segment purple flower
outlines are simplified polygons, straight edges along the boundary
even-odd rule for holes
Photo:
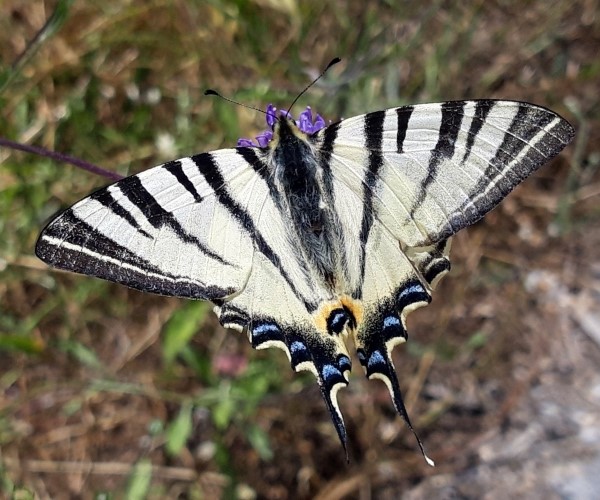
[[[237,147],[251,147],[255,146],[251,139],[241,138],[239,138],[237,142]]]
[[[277,108],[270,103],[266,110],[266,120],[267,124],[270,129],[263,132],[256,137],[256,142],[250,139],[244,138],[238,138],[237,147],[266,147],[273,137],[272,131],[277,120]],[[301,131],[309,135],[314,134],[326,126],[325,120],[318,114],[313,119],[312,111],[309,105],[299,116],[299,119],[295,121],[296,124]],[[280,116],[293,119],[292,115],[285,110],[279,110]]]
[[[257,142],[260,147],[266,147],[273,137],[273,133],[269,130],[267,130],[256,136],[256,138]]]
[[[266,119],[267,125],[272,129],[276,121],[276,112],[277,110],[272,103],[267,106],[266,113]]]

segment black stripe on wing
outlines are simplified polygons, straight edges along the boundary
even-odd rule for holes
[[[535,135],[557,118],[555,114],[540,108],[533,108],[529,105],[520,103],[516,114],[500,145],[486,170],[481,182],[489,180],[497,176],[499,172],[506,172],[507,185],[515,185],[531,173],[535,165],[540,166],[547,158],[536,151],[536,147],[529,144]],[[526,147],[528,149],[527,153],[515,168],[508,170],[507,168]],[[539,158],[539,165],[533,162],[530,153]],[[481,184],[473,190],[485,188]],[[506,195],[512,187],[502,193]],[[542,142],[542,146],[546,138]]]
[[[522,181],[559,153],[574,138],[574,129],[568,122],[555,113],[547,109],[525,103],[518,103],[519,108],[494,156],[477,184],[472,188],[467,201],[455,211],[451,221],[436,235],[432,235],[432,242],[448,238],[459,230],[477,221],[492,209]],[[529,142],[546,127],[555,121],[555,125],[544,133],[534,145]],[[514,163],[519,155],[518,163]]]
[[[226,208],[233,218],[238,221],[240,225],[252,239],[256,247],[274,266],[285,280],[292,291],[304,304],[308,311],[311,312],[315,310],[317,306],[314,302],[310,302],[300,295],[290,277],[282,265],[281,259],[270,246],[256,226],[252,216],[238,203],[233,199],[227,190],[225,183],[216,161],[210,153],[203,153],[191,157],[201,174],[212,189],[221,205]]]
[[[403,151],[403,146],[410,119],[414,110],[414,106],[404,106],[396,109],[397,117],[397,153],[402,155]]]
[[[475,106],[475,114],[471,122],[468,134],[465,153],[462,160],[462,163],[466,162],[470,155],[475,139],[485,122],[488,115],[495,104],[495,101],[491,100],[477,100]]]
[[[144,230],[139,224],[137,220],[133,217],[131,213],[118,202],[111,193],[109,188],[103,188],[90,195],[90,198],[98,202],[111,211],[115,215],[123,219],[145,237],[151,238],[151,235]]]
[[[236,291],[206,284],[189,279],[189,277],[176,275],[166,272],[142,257],[115,242],[77,217],[72,209],[68,209],[44,229],[36,244],[35,253],[41,260],[55,267],[101,278],[120,283],[138,290],[165,295],[210,300],[226,297]]]
[[[197,191],[194,185],[185,173],[181,161],[175,160],[170,162],[166,163],[162,166],[163,169],[173,175],[178,182],[193,196],[194,200],[198,203],[202,202],[202,198]]]
[[[425,178],[422,182],[415,202],[411,208],[410,215],[414,216],[415,212],[420,208],[424,201],[427,193],[428,187],[435,181],[438,174],[439,166],[443,160],[450,158],[454,155],[455,145],[461,126],[464,113],[465,101],[452,101],[441,104],[441,120],[438,141],[431,153],[427,174]]]
[[[474,198],[489,187],[493,187],[494,192],[479,204],[483,206],[490,205],[486,212],[513,189],[516,185],[560,151],[566,143],[555,144],[548,149],[544,143],[552,140],[551,132],[534,147],[528,142],[545,127],[559,116],[543,108],[533,107],[525,103],[518,103],[518,110],[495,153],[478,183],[472,189],[469,197]],[[514,159],[526,148],[528,149],[517,165],[513,165]],[[541,145],[549,154],[540,154],[536,149]]]
[[[253,169],[267,185],[271,197],[275,205],[281,210],[282,205],[281,198],[279,191],[277,190],[273,181],[273,177],[270,172],[267,165],[264,160],[257,152],[258,148],[250,147],[240,147],[236,149],[236,153],[242,157]]]
[[[195,245],[202,253],[222,264],[229,265],[233,265],[208,248],[196,237],[185,230],[177,219],[174,214],[164,209],[147,189],[143,185],[139,176],[131,176],[119,182],[115,185],[129,201],[139,209],[147,220],[154,228],[159,229],[165,226],[173,230],[180,240],[186,243]]]
[[[384,161],[382,149],[383,133],[383,126],[385,118],[385,111],[380,111],[365,115],[364,133],[365,135],[365,143],[368,153],[368,164],[363,183],[363,212],[359,240],[361,244],[360,273],[361,278],[359,282],[358,288],[353,294],[354,298],[362,298],[362,286],[364,279],[366,256],[366,249],[367,243],[374,218],[373,199],[379,178],[379,173]]]
[[[319,149],[321,156],[321,162],[324,164],[329,165],[335,142],[337,138],[338,132],[342,122],[336,122],[326,127],[322,135],[322,143]],[[310,141],[319,136],[314,135],[309,138],[309,142]]]

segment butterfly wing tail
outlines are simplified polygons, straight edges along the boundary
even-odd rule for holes
[[[347,440],[347,434],[342,414],[337,401],[337,392],[342,388],[348,385],[348,377],[351,367],[351,363],[343,342],[325,338],[307,328],[299,332],[297,328],[284,328],[282,334],[283,343],[286,347],[292,368],[296,371],[309,371],[315,375],[322,395],[348,461]]]
[[[256,349],[275,347],[282,349],[286,354],[294,371],[309,371],[315,375],[322,395],[343,448],[348,460],[346,427],[337,400],[337,392],[343,387],[348,386],[348,375],[351,369],[351,363],[344,344],[341,339],[326,338],[318,334],[315,329],[307,324],[283,325],[272,318],[250,318],[243,310],[238,308],[230,302],[217,310],[223,326],[240,330],[246,325],[252,346]]]
[[[380,379],[386,384],[397,412],[404,420],[416,439],[420,449],[427,463],[433,466],[434,462],[426,455],[423,445],[412,425],[404,404],[397,377],[391,357],[391,352],[395,346],[406,341],[408,336],[405,326],[406,317],[412,310],[428,304],[431,298],[421,281],[415,278],[407,281],[385,298],[368,308],[363,321],[355,335],[355,343],[359,359],[364,369],[368,379]]]
[[[434,462],[427,456],[422,442],[412,425],[405,406],[393,363],[391,359],[391,354],[383,344],[378,347],[372,346],[368,348],[362,348],[359,352],[359,357],[365,369],[366,375],[368,379],[380,379],[385,383],[390,393],[395,408],[397,412],[403,419],[415,437],[422,454],[424,458],[429,465],[434,466]]]
[[[332,364],[328,364],[321,368],[320,374],[317,378],[321,393],[331,417],[333,423],[345,453],[347,463],[349,460],[347,446],[347,434],[344,421],[337,400],[337,393],[339,389],[348,385],[348,381],[342,367],[338,363],[338,367]]]

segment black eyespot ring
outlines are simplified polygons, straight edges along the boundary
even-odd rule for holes
[[[339,335],[344,329],[350,318],[348,314],[345,309],[337,308],[332,311],[327,319],[327,329],[330,334],[335,335]]]

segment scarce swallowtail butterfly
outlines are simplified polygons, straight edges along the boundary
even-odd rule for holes
[[[288,113],[266,112],[270,130],[258,137],[258,146],[242,139],[240,147],[183,157],[119,181],[88,196],[51,221],[38,238],[36,255],[51,266],[114,281],[145,292],[211,301],[222,326],[246,332],[254,348],[279,347],[287,354],[293,369],[313,372],[342,444],[346,449],[346,431],[336,396],[337,391],[348,384],[351,360],[345,341],[351,336],[359,360],[369,379],[380,378],[388,387],[394,406],[412,431],[391,357],[393,347],[407,340],[406,317],[410,312],[429,303],[434,286],[449,269],[450,238],[460,230],[478,221],[529,175],[561,151],[573,139],[574,131],[569,123],[550,110],[523,102],[478,100],[404,106],[345,119],[327,126],[320,117],[314,122],[309,108],[296,123]]]

